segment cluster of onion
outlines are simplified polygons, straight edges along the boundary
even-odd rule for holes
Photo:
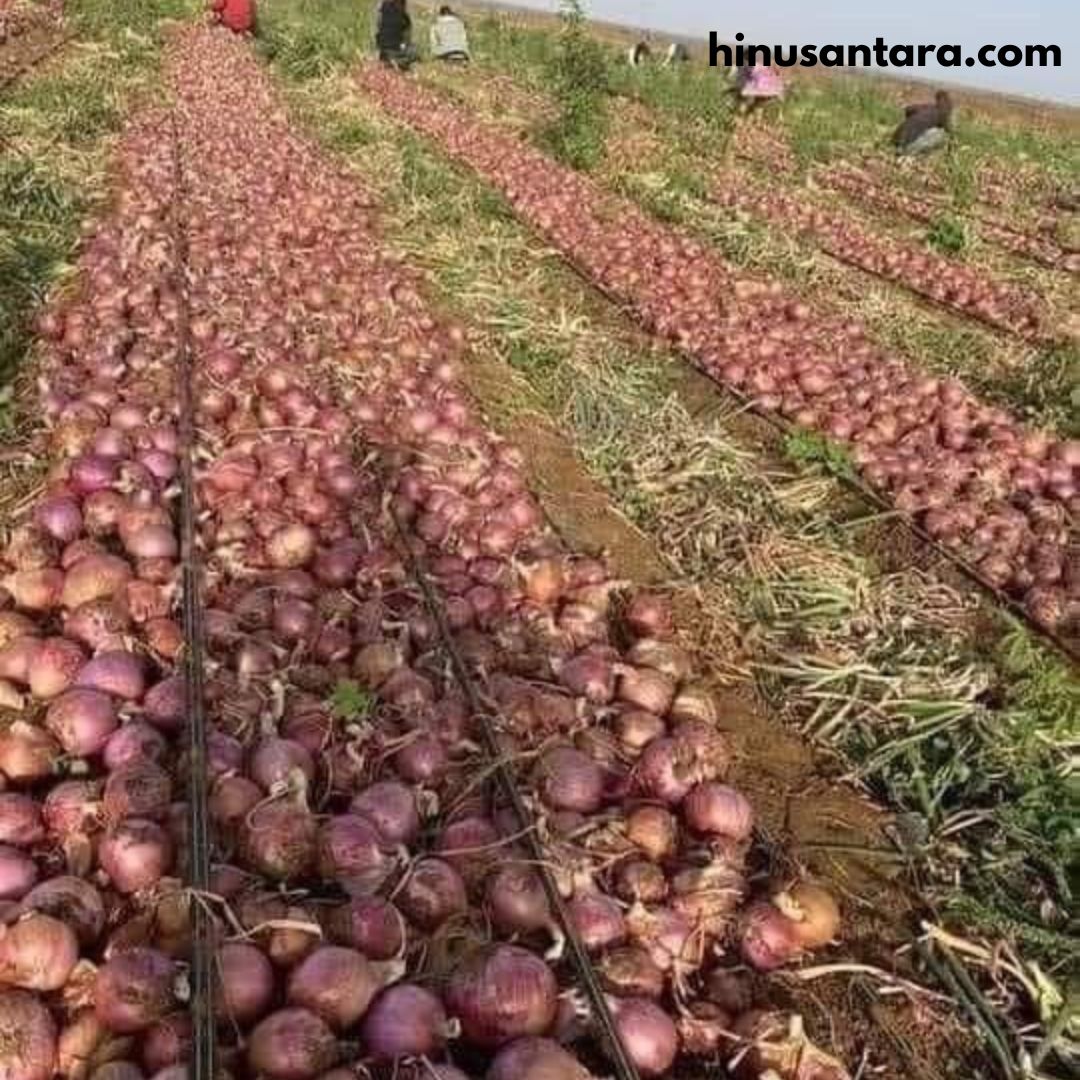
[[[786,297],[778,285],[736,277],[724,262],[698,242],[649,219],[630,203],[604,195],[590,179],[563,167],[500,130],[480,122],[430,90],[373,65],[360,73],[360,83],[384,108],[437,141],[452,155],[501,188],[519,213],[596,281],[632,306],[646,325],[678,343],[709,375],[753,399],[758,406],[849,445],[865,477],[926,526],[930,533],[979,566],[988,580],[1024,601],[1035,619],[1067,634],[1080,617],[1080,574],[1067,557],[1068,519],[1080,513],[1080,443],[1057,441],[1022,427],[1002,410],[983,405],[955,382],[917,374],[869,344],[859,323],[818,317],[804,304]]]
[[[843,193],[856,201],[890,213],[900,214],[925,223],[932,223],[950,208],[947,200],[939,195],[918,195],[902,190],[886,182],[878,182],[864,170],[851,166],[839,165],[823,170],[816,176],[824,186]],[[1050,237],[1034,235],[984,211],[975,213],[980,235],[1002,248],[1051,268],[1073,272],[1080,271],[1080,253],[1067,251]],[[1056,219],[1050,219],[1050,229],[1057,229]]]
[[[709,857],[681,882],[687,913],[621,898],[595,875],[595,889],[566,882],[572,918],[592,948],[607,948],[612,1010],[632,1057],[647,1076],[666,1071],[678,1050],[712,1056],[728,1048],[727,1017],[747,1010],[745,979],[693,957],[674,938],[693,936],[710,873],[709,837],[733,828],[727,918],[713,924],[710,942],[742,935],[754,962],[761,911],[736,924],[750,811],[740,793],[708,780],[727,766],[727,747],[679,649],[650,635],[624,659],[601,642],[611,637],[610,582],[601,564],[563,556],[544,530],[538,505],[526,489],[519,455],[483,428],[457,381],[463,333],[425,313],[414,279],[383,254],[354,181],[335,172],[289,128],[253,61],[236,40],[205,29],[181,37],[170,62],[185,178],[192,330],[199,372],[200,524],[207,565],[213,806],[222,860],[214,882],[245,930],[242,959],[221,998],[245,1044],[222,1032],[222,1051],[231,1070],[305,1080],[352,1056],[381,1063],[428,1056],[447,1077],[489,1059],[489,1076],[584,1076],[567,1048],[591,1028],[559,993],[573,974],[548,944],[560,936],[541,881],[517,843],[522,824],[480,784],[473,716],[449,677],[437,625],[413,586],[398,540],[427,568],[458,650],[498,704],[505,748],[532,756],[555,726],[561,740],[522,779],[540,821],[570,824],[562,799],[576,801],[581,827],[600,833],[599,806],[574,796],[582,771],[603,777],[605,806],[622,855],[675,880],[690,847]],[[625,961],[659,970],[659,991],[619,981],[616,939],[595,937],[595,921],[626,933]],[[328,711],[324,700],[347,678],[372,697],[372,709],[348,722]],[[799,928],[785,958],[809,946],[810,906],[768,904],[770,920]],[[687,837],[653,859],[634,857],[665,813]],[[608,726],[652,732],[638,767],[604,734]],[[662,606],[643,598],[631,624],[668,629]],[[262,991],[248,1013],[228,1004],[249,984]],[[674,796],[690,752],[693,797]],[[727,989],[727,1010],[705,998],[706,973],[716,995]],[[306,895],[267,895],[274,882],[305,889]],[[666,957],[666,975],[630,935]],[[450,936],[458,943],[451,963],[436,963]],[[491,926],[496,941],[476,943],[477,928]],[[530,671],[528,719],[520,671]],[[356,439],[373,452],[357,466]],[[352,377],[335,381],[335,368],[348,362]]]
[[[60,21],[63,10],[62,0],[51,0],[47,3],[34,0],[18,0],[0,8],[0,47],[10,44],[34,29],[53,25]]]
[[[189,943],[187,899],[182,887],[187,815],[180,762],[186,719],[184,684],[174,667],[183,642],[176,616],[178,571],[176,390],[172,333],[179,311],[172,275],[166,190],[172,167],[157,113],[132,126],[121,145],[116,211],[87,237],[79,262],[79,286],[69,300],[41,315],[41,400],[46,422],[35,449],[50,466],[43,484],[13,527],[2,557],[5,573],[0,590],[0,890],[0,1071],[11,1080],[173,1078],[191,1029],[181,999]]]
[[[986,277],[967,264],[942,257],[924,248],[884,234],[875,234],[845,214],[830,211],[778,188],[748,187],[739,177],[728,175],[716,187],[712,196],[718,203],[770,221],[796,233],[809,232],[822,249],[834,257],[892,281],[939,304],[1019,336],[1036,340],[1044,336],[1045,320],[1038,301],[1015,287]]]

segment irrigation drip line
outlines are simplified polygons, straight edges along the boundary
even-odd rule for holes
[[[476,687],[475,682],[454,643],[442,605],[408,544],[405,532],[396,516],[391,511],[391,517],[412,576],[423,594],[425,603],[435,621],[441,642],[450,660],[455,678],[480,729],[485,748],[499,785],[512,808],[555,917],[568,945],[573,965],[585,989],[594,1017],[598,1022],[618,1080],[639,1080],[639,1075],[621,1040],[591,962],[574,928],[561,895],[547,864],[547,856],[532,827],[533,817],[521,796],[514,778],[507,766],[488,718],[489,711]]]
[[[201,594],[201,566],[196,527],[195,488],[192,452],[195,436],[192,356],[190,330],[190,306],[186,276],[187,250],[183,209],[185,182],[175,111],[169,113],[174,169],[174,195],[171,217],[173,235],[174,275],[178,299],[177,342],[181,505],[180,512],[182,607],[185,648],[183,663],[188,723],[189,874],[193,892],[190,907],[193,929],[189,1004],[193,1026],[192,1056],[189,1064],[191,1080],[215,1080],[215,1027],[212,1000],[213,984],[214,930],[209,914],[198,898],[209,891],[210,865],[207,774],[208,766],[204,688],[204,645]]]
[[[34,68],[59,51],[73,39],[74,34],[61,34],[59,38],[52,42],[41,51],[33,56],[0,79],[0,92],[5,90]]]
[[[843,473],[830,473],[840,484],[859,496],[873,508],[887,513],[921,542],[960,571],[964,577],[982,590],[1011,615],[1044,640],[1073,665],[1080,665],[1080,642],[1074,645],[1032,618],[1025,608],[1010,596],[984,579],[972,565],[960,555],[939,543],[920,527],[912,517],[892,504],[872,488],[857,478]],[[776,431],[786,436],[801,432],[800,428],[763,409],[752,399],[724,384],[698,362],[692,353],[681,346],[669,342],[670,347],[689,364],[739,403],[742,409],[765,421]],[[582,281],[628,318],[641,326],[641,320],[631,306],[598,282],[573,258],[560,253],[561,258]]]

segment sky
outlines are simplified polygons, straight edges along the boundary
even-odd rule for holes
[[[1003,92],[1045,98],[1080,106],[1080,0],[1014,0],[1006,5],[997,0],[910,0],[886,6],[854,0],[744,0],[584,0],[589,14],[596,19],[702,37],[715,30],[722,40],[730,41],[741,31],[747,43],[778,44],[870,44],[880,35],[889,44],[958,44],[967,54],[986,44],[1055,44],[1062,50],[1060,68],[1023,67],[890,69],[890,73],[931,79],[940,78]],[[557,0],[508,0],[515,5],[551,10],[558,8]]]

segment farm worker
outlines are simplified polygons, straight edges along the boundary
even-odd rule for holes
[[[417,54],[411,43],[411,19],[406,9],[405,0],[382,0],[379,9],[376,36],[376,43],[380,59],[385,63],[395,66],[402,70],[407,70],[417,60]]]
[[[212,0],[211,8],[217,21],[234,32],[242,34],[255,32],[255,0]]]
[[[648,62],[651,56],[651,51],[647,43],[642,41],[635,44],[628,52],[628,61],[631,67],[638,67],[642,66]]]
[[[449,6],[443,4],[430,30],[430,46],[433,57],[450,62],[468,62],[470,58],[466,27],[462,19],[455,14]]]
[[[672,43],[668,49],[663,63],[665,67],[671,66],[678,63],[689,62],[690,56],[688,49],[681,43]]]
[[[893,134],[893,142],[900,155],[929,153],[945,144],[950,131],[953,106],[951,98],[947,91],[937,91],[934,102],[907,106],[905,110],[905,118]]]
[[[750,111],[769,101],[781,99],[785,92],[785,85],[779,72],[770,64],[759,65],[745,64],[737,72],[735,89],[744,111]]]

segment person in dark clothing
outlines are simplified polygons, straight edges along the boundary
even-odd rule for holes
[[[950,132],[953,104],[948,91],[938,91],[934,102],[907,106],[905,110],[905,118],[893,134],[892,141],[901,155],[928,153],[944,145]]]
[[[406,0],[382,0],[379,8],[376,35],[376,44],[381,61],[395,66],[402,70],[407,70],[417,60],[417,54],[410,40],[412,24],[406,8]]]

